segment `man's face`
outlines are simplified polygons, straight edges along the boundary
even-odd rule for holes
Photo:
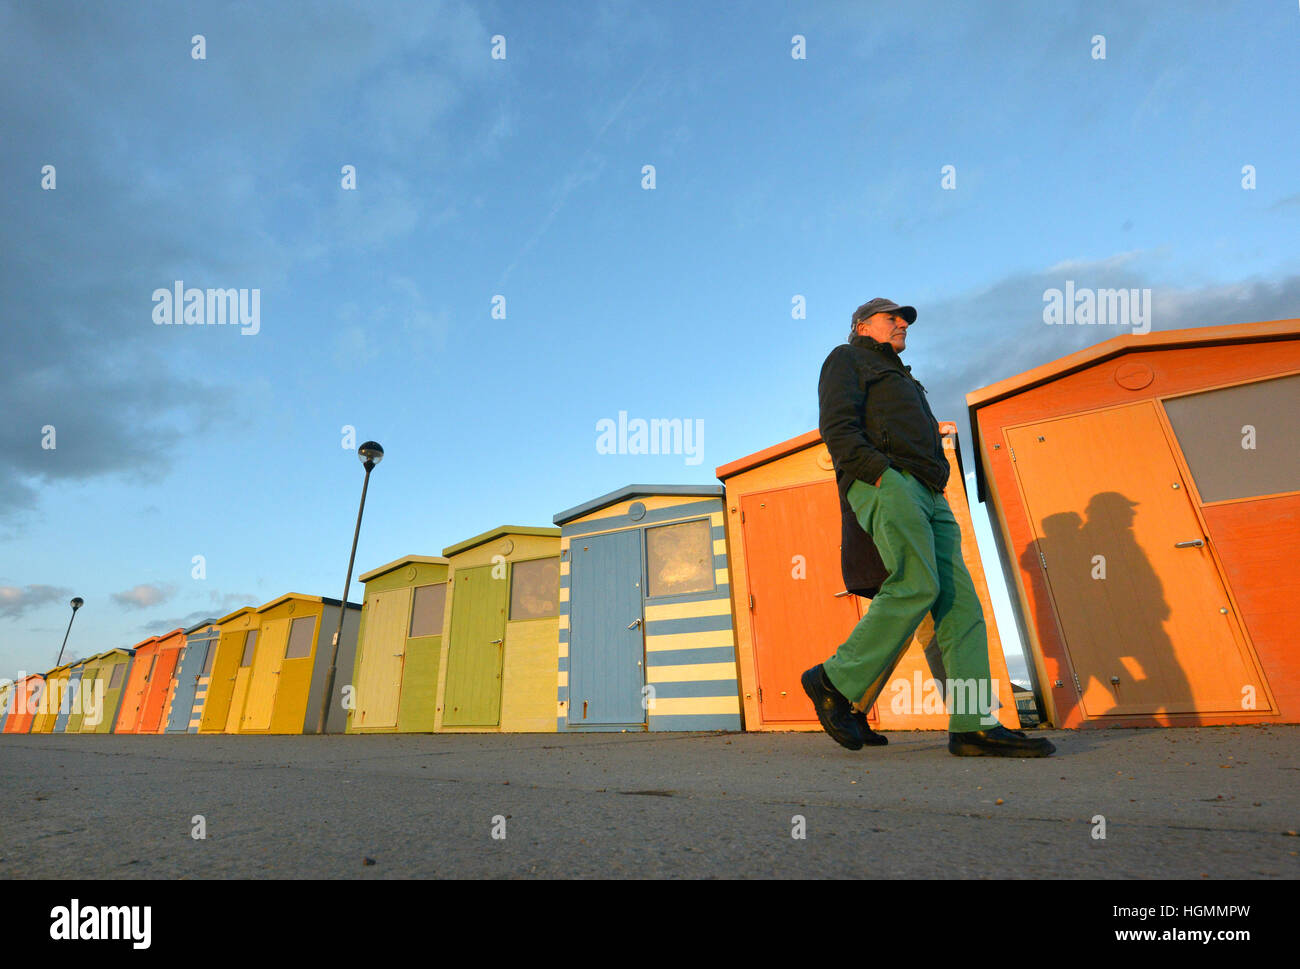
[[[905,349],[907,331],[909,324],[904,317],[894,312],[879,312],[858,323],[857,333],[871,337],[878,342],[891,344],[898,353]]]

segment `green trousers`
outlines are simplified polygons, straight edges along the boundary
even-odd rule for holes
[[[988,709],[998,703],[990,679],[986,627],[980,602],[962,557],[960,529],[945,498],[908,473],[891,467],[885,471],[878,487],[856,480],[848,490],[847,499],[861,527],[870,535],[890,575],[844,643],[824,665],[827,678],[844,695],[866,710],[875,701],[928,611],[932,616],[948,683],[942,685],[951,732],[985,730],[996,724]],[[922,697],[908,696],[909,709],[920,714]],[[884,697],[881,704],[893,702],[895,697]]]

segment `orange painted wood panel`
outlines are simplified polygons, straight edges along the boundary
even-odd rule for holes
[[[718,469],[720,476],[733,469],[723,480],[726,490],[726,535],[733,604],[733,617],[744,726],[745,730],[812,730],[821,728],[815,720],[768,726],[764,724],[758,700],[757,666],[754,648],[754,628],[748,605],[749,573],[740,517],[740,500],[747,494],[788,486],[834,480],[824,446],[817,444],[792,451],[777,445],[783,458],[756,465],[748,459],[742,459]],[[816,431],[800,437],[820,441]],[[838,554],[838,538],[834,544]]]
[[[159,637],[153,637],[135,646],[135,656],[128,679],[123,691],[121,705],[113,733],[130,735],[139,731],[149,685],[149,675],[158,651]]]
[[[1300,651],[1297,647],[1297,636],[1300,629],[1300,495],[1207,506],[1203,510],[1211,540],[1222,561],[1249,634],[1282,718],[1289,722],[1300,721]]]
[[[809,720],[812,709],[798,679],[804,670],[826,659],[859,619],[853,595],[835,596],[844,590],[839,558],[841,521],[836,484],[833,479],[748,494],[740,498],[747,565],[747,599],[742,604],[751,615],[754,654],[762,720],[771,723]]]
[[[1030,648],[1049,720],[1057,726],[1078,727],[1087,723],[1065,654],[1060,632],[1041,569],[1023,555],[1035,540],[1019,491],[1004,430],[1013,426],[1252,379],[1260,379],[1300,369],[1300,340],[1282,340],[1259,344],[1187,347],[1178,349],[1133,351],[980,408],[975,413],[987,490],[1001,534],[1012,560],[1007,566],[1026,622]],[[1278,714],[1172,715],[1106,718],[1108,724],[1131,726],[1256,722],[1261,719],[1299,720],[1300,712],[1281,685],[1274,683],[1273,668],[1266,662],[1263,670],[1279,704]],[[1152,381],[1135,392],[1120,384],[1116,378],[1121,368],[1131,368],[1134,363],[1150,368]],[[1260,624],[1260,617],[1243,607],[1242,617],[1247,633]],[[1232,555],[1222,539],[1215,546],[1222,560]],[[1239,597],[1235,582],[1228,591]]]
[[[137,714],[133,733],[159,733],[162,715],[172,683],[172,677],[180,649],[184,644],[184,632],[180,628],[157,638],[152,648],[153,662],[146,665],[148,673],[139,700],[140,709]]]
[[[44,677],[39,674],[32,674],[16,681],[14,687],[14,706],[4,724],[4,733],[25,734],[30,732],[44,686]]]
[[[174,685],[173,677],[184,640],[183,632],[180,636],[170,635],[160,643],[154,668],[151,675],[143,709],[138,727],[139,733],[159,733],[164,729],[163,713]]]
[[[1256,696],[1262,687],[1209,550],[1176,544],[1202,539],[1202,530],[1152,400],[1011,429],[1006,438],[1017,454],[1014,464],[1036,536],[1024,556],[1030,568],[1043,567],[1073,672],[1082,690],[1082,704],[1087,717],[1166,713],[1232,713],[1242,709],[1243,688]]]

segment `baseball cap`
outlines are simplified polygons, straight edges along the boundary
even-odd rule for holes
[[[904,318],[910,324],[914,323],[917,317],[917,312],[915,308],[910,306],[901,306],[888,299],[882,298],[875,298],[858,307],[853,314],[851,322],[855,325],[859,322],[877,313],[884,312],[896,312]]]

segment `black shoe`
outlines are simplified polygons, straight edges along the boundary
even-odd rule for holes
[[[950,753],[956,756],[1047,757],[1055,751],[1054,744],[1043,738],[1028,738],[1018,731],[1012,731],[998,725],[987,730],[964,732],[950,732],[948,748]]]
[[[823,665],[819,664],[801,674],[801,685],[811,700],[823,729],[838,743],[851,750],[860,750],[864,744],[863,737],[854,718],[850,702],[833,686],[825,675]]]
[[[869,746],[880,746],[887,745],[889,741],[887,737],[874,731],[869,725],[866,714],[859,711],[854,711],[853,715],[863,739],[864,745]]]

